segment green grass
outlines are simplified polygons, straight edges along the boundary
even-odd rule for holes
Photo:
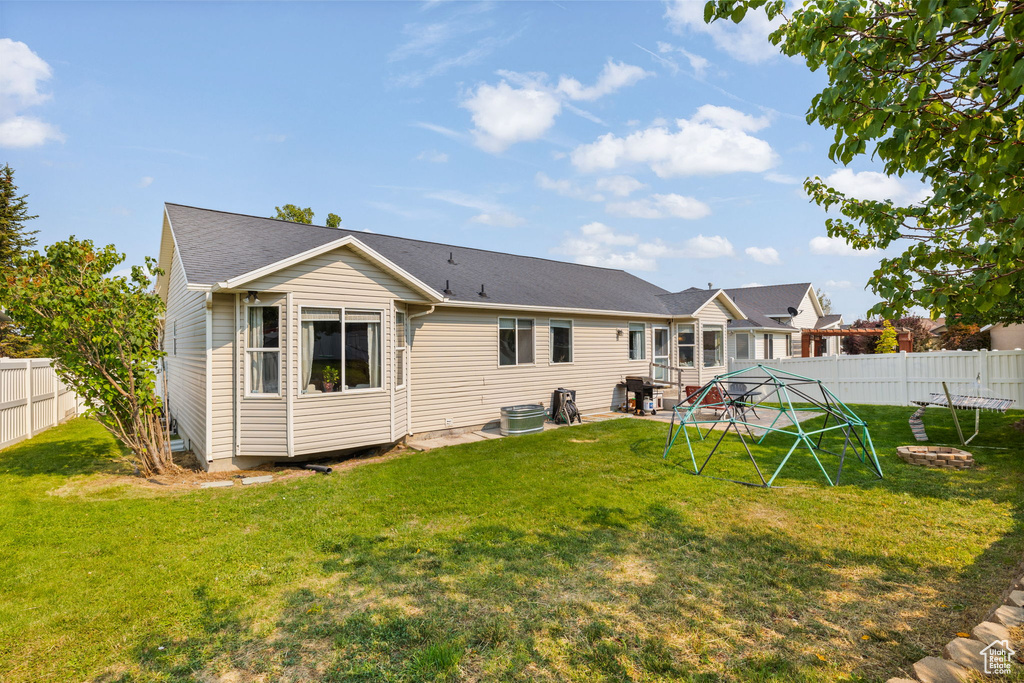
[[[687,474],[685,447],[661,459],[667,425],[637,420],[619,420],[534,435],[442,449],[333,473],[255,487],[166,493],[124,484],[109,473],[125,471],[114,443],[95,423],[80,418],[0,453],[0,681],[324,680],[331,681],[519,680],[608,681],[885,681],[979,621],[1007,586],[1024,549],[1024,439],[1009,425],[1021,415],[983,415],[983,433],[974,450],[980,468],[963,473],[911,467],[896,459],[894,446],[913,442],[907,423],[911,408],[856,407],[870,426],[886,478],[875,481],[865,468],[848,464],[840,487],[826,487],[820,472],[803,452],[785,470],[784,488],[764,490]],[[736,442],[708,468],[720,475],[754,476]],[[949,416],[935,409],[925,419],[936,442],[956,441]],[[770,459],[789,445],[771,436],[759,452]]]

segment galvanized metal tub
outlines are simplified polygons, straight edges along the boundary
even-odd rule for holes
[[[501,408],[500,429],[502,436],[516,435],[539,432],[543,430],[543,425],[547,414],[545,408],[538,404],[526,404]]]

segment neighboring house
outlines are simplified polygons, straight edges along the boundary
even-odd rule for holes
[[[1024,348],[1024,325],[1018,324],[994,324],[982,328],[981,331],[989,331],[991,340],[991,350],[1018,350]]]
[[[745,314],[745,318],[729,321],[729,356],[739,359],[774,359],[801,356],[801,339],[803,330],[839,330],[843,322],[841,315],[825,315],[811,283],[731,288],[724,290]],[[823,337],[809,355],[839,355],[841,351],[840,337]]]
[[[623,271],[446,245],[377,234],[297,224],[279,220],[166,204],[156,289],[166,303],[164,343],[168,410],[180,433],[207,469],[225,469],[394,442],[412,434],[475,427],[497,420],[501,406],[548,402],[555,387],[574,388],[583,413],[615,409],[625,398],[619,383],[624,376],[655,374],[677,384],[700,384],[725,371],[729,324],[750,318],[724,289],[690,290],[672,293]],[[679,368],[670,374],[651,363]]]

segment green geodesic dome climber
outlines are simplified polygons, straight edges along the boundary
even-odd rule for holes
[[[831,487],[838,484],[848,456],[852,455],[880,480],[882,473],[866,422],[841,401],[819,380],[759,364],[754,366],[719,375],[687,397],[674,408],[663,457],[667,456],[681,435],[686,442],[695,475],[701,475],[727,436],[733,434],[738,438],[751,461],[759,481],[750,482],[728,479],[737,483],[770,488],[795,452],[807,453],[814,459]],[[792,438],[792,444],[785,456],[770,474],[763,471],[754,452],[770,433]],[[801,424],[794,404],[801,405],[800,412],[809,410],[824,414],[824,423],[810,429]],[[714,432],[721,432],[699,467],[694,449],[695,442],[711,442]],[[838,458],[838,466],[832,476],[818,455],[827,453]],[[696,431],[696,438],[691,439],[691,428]]]

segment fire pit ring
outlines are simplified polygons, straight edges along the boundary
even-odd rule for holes
[[[910,446],[901,446],[896,449],[900,458],[910,464],[949,469],[961,470],[973,467],[975,463],[971,453],[957,448],[942,446],[929,446],[914,445]]]

